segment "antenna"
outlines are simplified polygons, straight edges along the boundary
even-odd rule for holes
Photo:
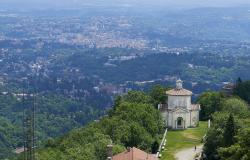
[[[35,151],[36,147],[35,143],[36,144],[35,132],[35,128],[36,124],[35,126],[36,122],[35,124],[36,120],[35,122],[36,107],[36,95],[37,97],[36,92],[36,88],[35,91],[33,95],[33,101],[32,114],[33,112],[32,117],[33,121],[32,126],[33,124],[32,129],[32,135],[33,133],[32,137],[32,141],[33,145],[32,143],[33,149],[32,160],[35,160],[35,153],[36,149]]]
[[[24,143],[23,141],[24,147],[24,153],[23,160],[35,160],[35,147],[36,142],[35,135],[35,120],[36,102],[36,90],[33,91],[33,94],[29,93],[29,85],[27,85],[27,92],[25,95],[24,91],[24,87],[23,90],[22,96],[23,112],[23,131]],[[25,88],[25,84],[24,82],[24,86]]]
[[[26,127],[25,112],[25,106],[24,102],[25,100],[24,93],[24,89],[25,83],[24,85],[24,81],[23,79],[23,83],[22,96],[22,101],[23,115],[23,147],[24,151],[23,156],[23,160],[26,160],[27,158],[27,146],[26,142],[27,144],[26,139],[26,133],[25,135],[26,131]]]

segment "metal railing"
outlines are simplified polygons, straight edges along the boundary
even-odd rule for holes
[[[166,141],[166,135],[168,131],[168,128],[166,128],[166,129],[163,136],[161,143],[158,149],[158,151],[156,155],[159,159],[160,157],[160,153],[162,149],[165,149]]]

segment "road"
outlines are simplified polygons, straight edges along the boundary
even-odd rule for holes
[[[197,146],[196,152],[194,148],[195,147],[185,149],[180,151],[175,154],[175,156],[176,160],[194,160],[196,154],[200,153],[202,150],[203,145],[199,145],[201,146]]]

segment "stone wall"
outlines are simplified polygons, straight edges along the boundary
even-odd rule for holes
[[[182,107],[188,109],[192,108],[191,107],[191,96],[173,96],[169,95],[168,98],[168,108],[171,109],[175,108],[176,107]]]

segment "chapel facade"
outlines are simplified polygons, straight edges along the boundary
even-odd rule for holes
[[[166,92],[168,99],[166,103],[167,104],[160,104],[158,105],[158,109],[160,110],[162,117],[166,125],[166,127],[173,129],[184,129],[193,127],[197,127],[199,123],[199,117],[200,105],[198,104],[193,104],[191,103],[191,99],[193,94],[192,92],[188,90],[183,88],[183,83],[180,79],[176,81],[176,86],[174,89],[166,91]]]

